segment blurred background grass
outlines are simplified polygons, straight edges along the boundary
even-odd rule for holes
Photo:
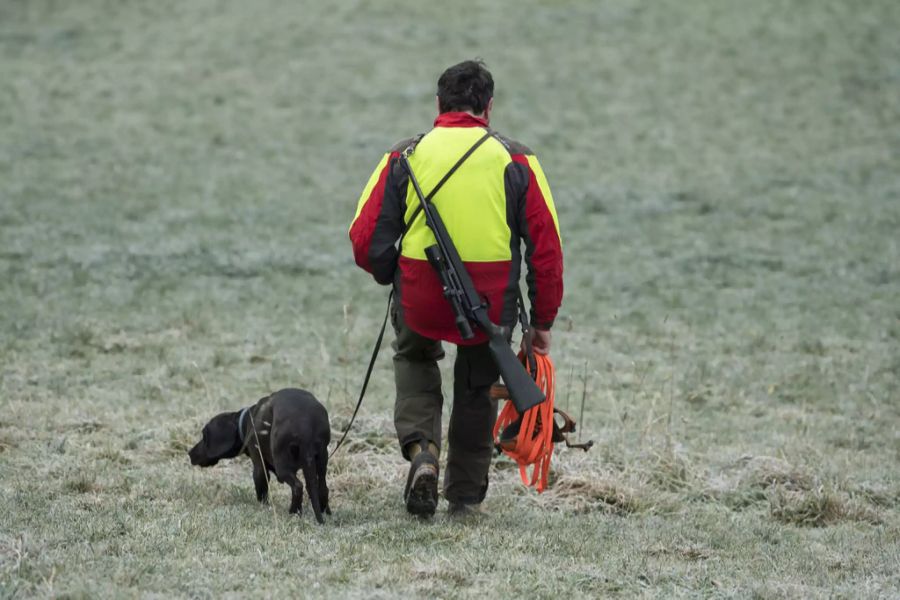
[[[509,561],[515,565],[541,544],[544,520],[575,538],[597,530],[581,559],[561,545],[555,558],[570,593],[815,595],[865,590],[890,596],[897,588],[900,427],[900,10],[894,2],[462,2],[452,8],[426,3],[397,7],[371,2],[0,2],[0,441],[0,576],[10,593],[202,593],[149,568],[157,551],[169,554],[168,572],[191,573],[191,553],[216,557],[214,545],[230,532],[216,506],[249,521],[238,532],[251,538],[274,517],[254,505],[246,464],[193,473],[182,454],[205,419],[218,410],[238,408],[281,386],[307,386],[329,406],[335,428],[346,423],[377,329],[386,293],[354,267],[346,234],[359,192],[384,150],[398,139],[430,128],[436,78],[446,66],[477,55],[485,59],[497,82],[493,127],[533,147],[548,174],[559,212],[566,257],[566,295],[555,335],[561,403],[575,410],[587,388],[583,433],[599,442],[592,454],[556,457],[560,493],[538,499],[517,493],[516,474],[500,461],[490,501],[496,520],[532,540]],[[411,534],[398,502],[404,467],[394,457],[389,422],[393,375],[382,357],[364,411],[357,451],[335,461],[339,527],[326,533],[283,519],[319,545],[368,537],[387,566],[368,571],[340,552],[329,561],[329,593],[481,593],[511,568],[486,558],[507,543],[497,531],[481,532],[478,551],[450,524]],[[213,596],[243,589],[247,558],[239,549],[206,567]],[[409,553],[446,536],[429,567],[412,568],[390,540],[412,535]],[[99,578],[79,571],[79,543],[99,558]],[[142,532],[174,541],[107,551]],[[209,534],[205,542],[169,521],[172,514]],[[266,588],[274,593],[306,588],[302,580]],[[284,546],[280,553],[312,559],[315,551]],[[471,569],[445,565],[449,556],[467,556]],[[260,573],[277,573],[278,551]],[[192,514],[197,497],[212,515]],[[71,507],[83,512],[73,531]]]

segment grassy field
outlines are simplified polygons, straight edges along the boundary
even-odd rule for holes
[[[894,1],[463,1],[452,5],[363,2],[67,2],[0,0],[0,597],[267,596],[346,597],[658,597],[821,598],[900,597],[900,6]],[[328,406],[336,432],[348,421],[387,295],[354,266],[346,233],[360,189],[386,147],[431,125],[435,79],[447,65],[475,55],[485,58],[497,81],[493,126],[537,150],[553,188],[564,238],[567,292],[555,335],[559,403],[576,414],[586,393],[582,435],[597,442],[590,454],[561,450],[554,458],[553,489],[539,496],[523,487],[508,460],[496,460],[484,519],[454,522],[442,510],[430,525],[407,518],[400,498],[406,471],[391,430],[391,362],[384,352],[351,441],[330,464],[334,516],[326,527],[287,515],[288,488],[276,486],[271,509],[257,505],[246,459],[201,471],[184,454],[212,413],[240,408],[279,387],[306,386]]]

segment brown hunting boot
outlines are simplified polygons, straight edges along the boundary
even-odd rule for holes
[[[411,444],[408,453],[411,459],[411,464],[404,494],[407,511],[415,516],[428,517],[433,516],[436,510],[438,501],[438,488],[439,468],[437,455],[438,451],[436,445],[423,441]]]

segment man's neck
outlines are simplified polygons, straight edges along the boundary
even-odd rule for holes
[[[468,111],[462,111],[467,114],[476,118],[484,120],[485,122],[489,124],[489,115],[485,112],[483,112],[476,114],[472,112]]]
[[[468,111],[448,111],[438,115],[434,122],[434,126],[453,127],[470,127],[475,126],[488,127],[489,123],[484,115],[488,113],[482,113],[478,115]]]

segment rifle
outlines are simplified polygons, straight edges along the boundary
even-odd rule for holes
[[[486,304],[479,295],[448,233],[436,208],[423,193],[408,161],[406,154],[401,154],[399,160],[407,172],[418,198],[428,226],[434,234],[436,243],[424,249],[426,257],[439,276],[443,289],[443,294],[450,304],[455,317],[455,323],[463,340],[471,339],[475,335],[470,324],[474,324],[488,335],[490,351],[496,363],[517,412],[521,414],[544,401],[545,397],[509,345],[510,331],[508,327],[495,324],[489,318]]]

